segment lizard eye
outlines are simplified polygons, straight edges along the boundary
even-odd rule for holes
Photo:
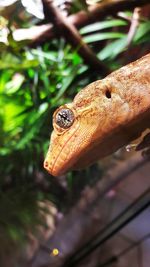
[[[56,114],[55,119],[56,124],[60,127],[66,129],[68,128],[73,124],[74,120],[74,114],[72,110],[67,108],[62,109],[64,108],[60,109]]]

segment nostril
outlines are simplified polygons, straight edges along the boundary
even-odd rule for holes
[[[44,167],[48,167],[48,162],[46,160],[44,163]]]
[[[107,89],[105,92],[105,96],[109,99],[111,98],[111,94],[110,90]]]

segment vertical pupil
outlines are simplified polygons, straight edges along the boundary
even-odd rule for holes
[[[69,119],[68,120],[70,119],[68,117],[67,119],[67,114],[63,113],[62,115],[60,112],[60,117],[65,120]]]

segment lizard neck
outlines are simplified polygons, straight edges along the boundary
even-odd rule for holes
[[[125,102],[128,103],[129,106],[132,114],[133,111],[133,116],[136,116],[137,114],[147,110],[148,109],[150,109],[150,64],[149,66],[150,58],[150,54],[148,54],[148,55],[114,72],[105,78],[106,81],[112,89],[112,90],[116,90],[116,91]]]

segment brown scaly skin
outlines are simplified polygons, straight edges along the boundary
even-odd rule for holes
[[[112,73],[102,80],[95,81],[79,92],[74,99],[73,102],[65,105],[56,110],[53,117],[53,121],[54,131],[52,132],[50,145],[44,164],[45,169],[50,173],[55,176],[61,175],[69,170],[83,168],[91,164],[99,159],[108,155],[140,136],[143,131],[150,126],[150,53],[140,59]],[[68,108],[72,110],[74,114],[74,121],[72,125],[66,129],[59,127],[56,122],[56,116],[62,108]]]

